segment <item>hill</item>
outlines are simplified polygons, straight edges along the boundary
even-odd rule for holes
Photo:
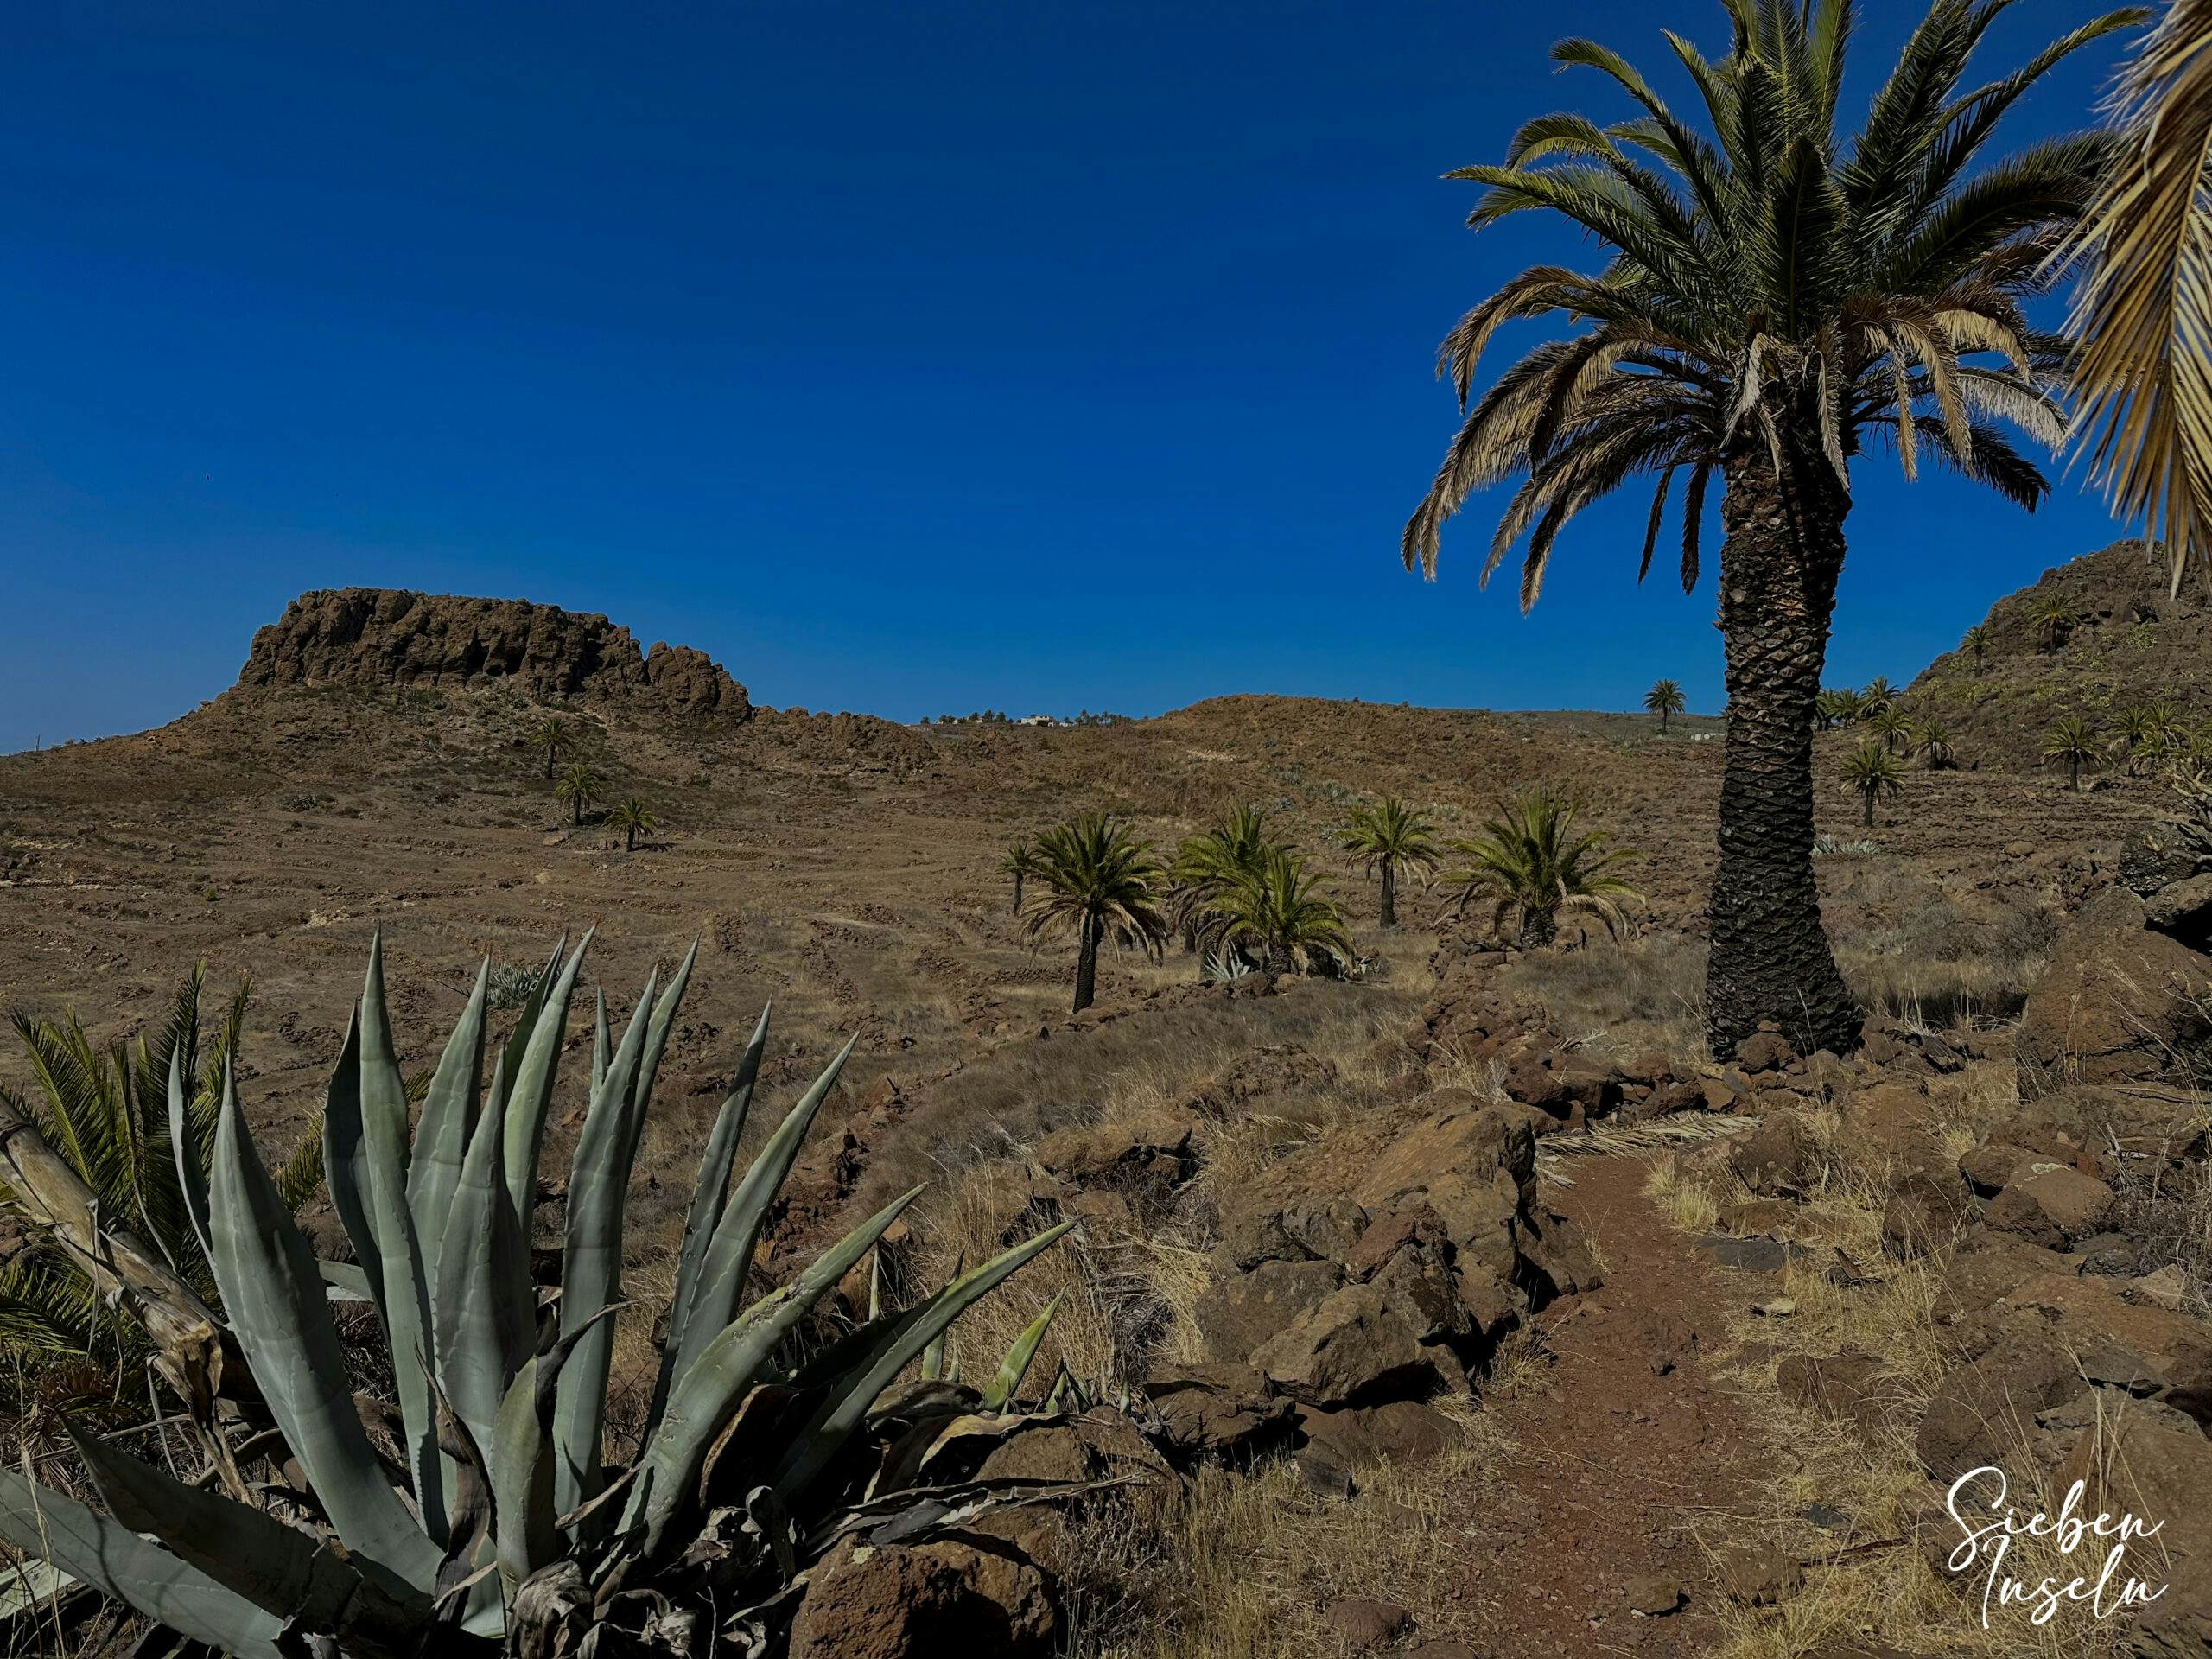
[[[2025,768],[2039,765],[2044,737],[2056,720],[2079,713],[2108,733],[2121,709],[2170,699],[2194,725],[2212,721],[2212,598],[2201,569],[2193,568],[2179,595],[2171,595],[2164,552],[2139,540],[2122,541],[2046,571],[2036,583],[1997,601],[1986,617],[1986,642],[1980,657],[1964,645],[1939,658],[1913,681],[1904,697],[1909,707],[1929,712],[1950,728],[1961,763]],[[2054,605],[2074,620],[2046,627],[2044,618]]]

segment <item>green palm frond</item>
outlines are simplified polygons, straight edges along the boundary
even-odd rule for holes
[[[1458,889],[1453,911],[1460,915],[1477,899],[1493,904],[1493,926],[1517,913],[1524,943],[1548,941],[1558,912],[1573,910],[1591,913],[1617,938],[1628,927],[1627,906],[1643,903],[1643,894],[1613,872],[1638,855],[1611,846],[1611,836],[1603,830],[1579,830],[1580,804],[1548,788],[1540,787],[1502,802],[1477,836],[1449,843],[1465,864],[1441,878],[1447,887]]]
[[[1441,857],[1433,820],[1399,798],[1390,796],[1355,807],[1350,823],[1338,836],[1339,842],[1370,872],[1385,860],[1401,868],[1433,868]]]

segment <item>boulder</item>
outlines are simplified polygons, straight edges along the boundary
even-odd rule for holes
[[[1073,1186],[1118,1192],[1139,1211],[1164,1210],[1179,1187],[1195,1173],[1198,1159],[1192,1144],[1194,1124],[1189,1117],[1162,1111],[1129,1120],[1054,1131],[1036,1143],[1036,1162],[1059,1179]]]
[[[2159,890],[2146,901],[2147,925],[2197,951],[2212,946],[2212,872],[2173,883]]]
[[[2212,1490],[2212,1441],[2140,1414],[2126,1413],[2079,1440],[2059,1478],[2062,1490],[2077,1479],[2084,1483],[2083,1514],[2127,1515],[2160,1529],[2156,1536],[2129,1541],[2113,1577],[2116,1584],[2133,1575],[2160,1594],[2130,1616],[2123,1628],[2130,1652],[2161,1659],[2201,1659],[2212,1650],[2212,1507],[2204,1498]],[[2075,1553],[2089,1556],[2082,1571],[2093,1580],[2103,1564],[2103,1549],[2094,1538]]]
[[[1795,1115],[1778,1115],[1767,1117],[1758,1128],[1732,1142],[1730,1151],[1731,1167],[1751,1192],[1764,1195],[1791,1195],[1803,1193],[1817,1183],[1825,1163],[1821,1147],[1802,1119]]]
[[[1330,1409],[1299,1408],[1295,1421],[1309,1444],[1341,1468],[1357,1469],[1389,1462],[1423,1462],[1439,1457],[1462,1442],[1462,1431],[1451,1417],[1423,1401],[1402,1400],[1373,1406]]]
[[[1332,1407],[1428,1395],[1463,1377],[1447,1351],[1422,1343],[1420,1328],[1427,1316],[1409,1313],[1408,1301],[1391,1288],[1371,1283],[1355,1283],[1332,1293],[1252,1353],[1252,1363],[1282,1393],[1307,1406]]]
[[[1243,1362],[1341,1286],[1344,1279],[1344,1268],[1333,1262],[1313,1260],[1263,1262],[1250,1271],[1220,1277],[1201,1295],[1192,1313],[1209,1356],[1217,1361]]]
[[[1974,1191],[1983,1197],[1993,1197],[2011,1181],[2016,1173],[2044,1155],[2023,1147],[1989,1141],[1967,1151],[1958,1160],[1959,1172]]]
[[[1240,1467],[1283,1443],[1295,1429],[1294,1406],[1291,1401],[1272,1395],[1264,1380],[1249,1365],[1209,1363],[1159,1367],[1141,1388],[1159,1416],[1163,1438],[1179,1454],[1193,1460],[1217,1460]]]
[[[2058,1249],[2096,1232],[2113,1207],[2113,1192],[2102,1182],[2068,1166],[2032,1164],[2013,1176],[1990,1205],[1985,1221],[1991,1229],[2018,1235],[2049,1248]]]
[[[1322,1614],[1323,1629],[1338,1642],[1357,1651],[1371,1651],[1393,1644],[1413,1627],[1414,1620],[1408,1610],[1393,1604],[1365,1599],[1347,1599],[1334,1603]]]
[[[913,1546],[842,1543],[810,1580],[791,1625],[789,1659],[904,1659],[924,1653],[969,1653],[1019,1659],[1051,1653],[1058,1624],[1051,1586],[1039,1569],[1010,1548],[994,1541],[963,1539]]]
[[[2023,1332],[2010,1335],[1976,1360],[1954,1369],[1938,1383],[1916,1434],[1916,1448],[1923,1466],[1934,1479],[1947,1483],[1977,1467],[2016,1461],[2022,1448],[2032,1444],[2037,1414],[2071,1396],[2082,1384],[2074,1363],[2038,1332]]]
[[[1783,1397],[1828,1418],[1851,1423],[1870,1441],[1878,1440],[1910,1402],[1910,1392],[1902,1380],[1890,1374],[1885,1361],[1861,1351],[1848,1350],[1829,1357],[1789,1354],[1777,1363],[1776,1386]]]
[[[2212,960],[2148,926],[2145,902],[2126,889],[2115,887],[2087,907],[2062,937],[2026,1001],[2018,1047],[2020,1091],[2029,1101],[2074,1083],[2105,1087],[2144,1083],[2192,1084],[2212,1053]]]

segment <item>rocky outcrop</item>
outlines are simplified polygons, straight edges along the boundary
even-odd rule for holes
[[[371,688],[423,687],[464,689],[507,683],[539,701],[578,700],[624,705],[650,713],[742,721],[753,712],[745,688],[699,650],[659,644],[643,651],[628,631],[604,617],[526,601],[428,594],[404,590],[353,588],[307,592],[291,602],[278,622],[258,630],[238,684],[244,688],[351,684]]]

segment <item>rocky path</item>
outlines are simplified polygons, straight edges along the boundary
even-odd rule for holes
[[[1576,1160],[1572,1189],[1548,1188],[1548,1196],[1595,1239],[1607,1268],[1604,1289],[1558,1304],[1538,1322],[1547,1363],[1541,1380],[1493,1407],[1516,1447],[1498,1487],[1482,1497],[1490,1554],[1478,1554],[1460,1605],[1483,1624],[1484,1643],[1503,1659],[1565,1654],[1693,1655],[1710,1651],[1717,1634],[1713,1556],[1707,1545],[1741,1529],[1727,1527],[1770,1467],[1758,1421],[1713,1370],[1709,1353],[1723,1341],[1721,1310],[1743,1287],[1700,1257],[1644,1194],[1645,1163],[1622,1156]]]

